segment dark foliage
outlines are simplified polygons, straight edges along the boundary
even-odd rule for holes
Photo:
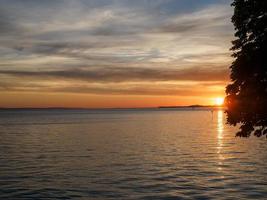
[[[238,38],[233,41],[233,56],[235,59],[230,68],[231,70],[231,83],[227,86],[226,91],[227,96],[225,102],[227,108],[226,112],[228,117],[227,122],[232,125],[241,124],[240,130],[237,134],[237,136],[249,137],[252,133],[259,137],[265,135],[267,136],[267,0],[235,0],[232,4],[234,7],[234,13],[232,20],[236,30],[235,36]]]

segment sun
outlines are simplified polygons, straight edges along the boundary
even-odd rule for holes
[[[224,103],[224,98],[222,97],[219,97],[215,98],[215,104],[218,106],[222,106]]]

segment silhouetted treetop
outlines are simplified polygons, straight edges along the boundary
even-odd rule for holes
[[[236,31],[235,35],[237,39],[232,42],[233,46],[232,48],[234,60],[230,68],[231,70],[231,83],[227,86],[226,91],[227,96],[225,101],[227,108],[228,123],[234,125],[241,123],[240,131],[236,136],[250,136],[253,131],[256,136],[267,135],[267,0],[235,0],[232,4],[234,7],[234,13],[232,20]]]

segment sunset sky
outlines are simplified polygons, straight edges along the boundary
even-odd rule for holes
[[[90,108],[101,107],[138,107],[201,104],[214,104],[217,97],[223,97],[226,84],[229,80],[229,66],[232,60],[229,49],[233,40],[234,30],[231,20],[233,10],[230,6],[231,0],[0,0],[0,107],[86,107]]]

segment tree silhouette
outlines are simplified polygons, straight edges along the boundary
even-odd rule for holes
[[[240,131],[235,135],[243,137],[247,137],[251,135],[251,133],[259,137],[265,135],[267,136],[267,0],[235,0],[232,4],[234,7],[234,13],[232,20],[236,31],[235,36],[238,38],[232,42],[233,46],[231,50],[235,53],[232,55],[235,59],[230,68],[231,70],[231,83],[226,88],[226,99],[225,99],[227,118],[228,123],[232,125],[241,124]]]

